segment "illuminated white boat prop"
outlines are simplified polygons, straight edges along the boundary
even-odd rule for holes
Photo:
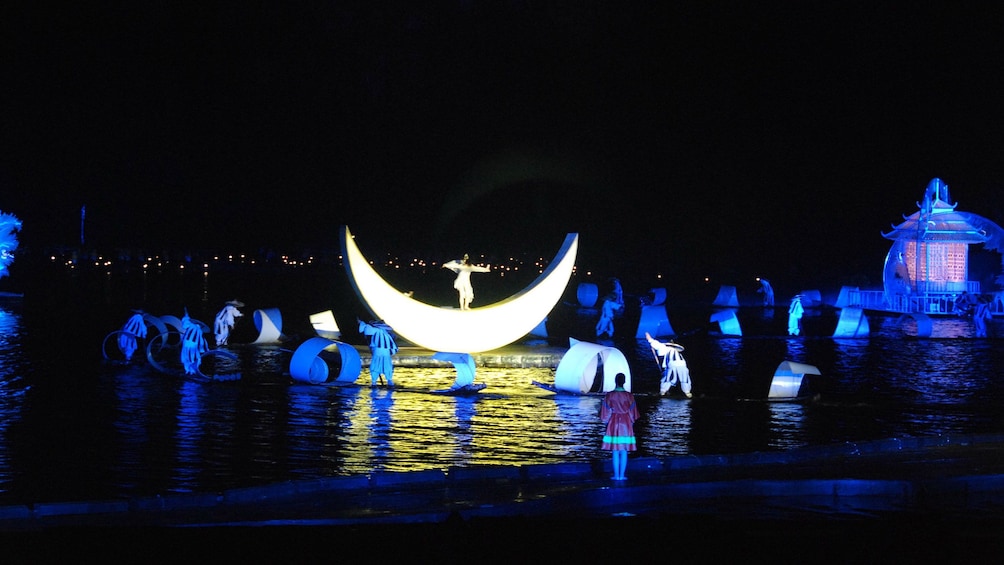
[[[768,400],[774,401],[795,400],[805,397],[799,395],[803,382],[804,376],[808,374],[815,375],[820,375],[818,368],[811,365],[785,360],[777,368],[773,377],[768,394]]]
[[[615,389],[615,377],[619,372],[625,375],[625,389],[630,391],[632,383],[630,367],[624,354],[616,347],[570,339],[570,348],[562,357],[556,369],[554,385],[550,386],[533,380],[534,385],[555,392],[563,392],[577,394],[590,394],[595,380],[600,363],[602,363],[602,381],[601,390],[593,394],[602,394]]]

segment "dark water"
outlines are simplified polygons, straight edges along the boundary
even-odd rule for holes
[[[127,366],[102,362],[101,344],[105,335],[121,326],[132,308],[180,316],[186,307],[195,318],[209,322],[225,300],[238,296],[248,305],[231,341],[248,344],[256,334],[249,316],[257,308],[281,308],[286,332],[294,339],[309,335],[308,313],[334,308],[337,315],[356,316],[333,272],[312,269],[303,273],[145,274],[53,273],[32,283],[23,300],[0,301],[0,503],[107,498],[195,491],[212,491],[289,480],[393,470],[444,469],[453,466],[516,465],[601,459],[597,397],[551,394],[530,383],[553,381],[551,369],[478,369],[477,379],[489,387],[477,397],[444,397],[423,392],[450,386],[454,370],[399,368],[394,376],[402,390],[294,385],[288,375],[289,346],[234,346],[244,378],[239,383],[207,385],[173,378],[138,362]],[[628,355],[643,416],[638,426],[640,455],[659,456],[765,451],[903,436],[1004,432],[1004,339],[973,339],[968,319],[939,319],[933,340],[910,337],[910,322],[884,316],[871,316],[872,336],[864,339],[832,339],[833,311],[810,312],[805,321],[806,337],[785,337],[785,310],[742,309],[745,338],[715,336],[703,308],[677,311],[670,307],[670,320],[684,344],[694,383],[695,400],[656,397],[658,371],[647,345],[630,335],[615,344]],[[816,399],[800,403],[763,403],[775,367],[785,359],[816,365],[823,374],[808,383]],[[993,335],[1004,336],[1001,320],[993,320]]]

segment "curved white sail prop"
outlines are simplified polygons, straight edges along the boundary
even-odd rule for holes
[[[274,344],[278,343],[282,340],[283,336],[281,329],[282,325],[282,318],[280,310],[276,308],[256,309],[253,316],[255,326],[259,331],[259,335],[253,343],[257,345],[264,344]]]
[[[589,393],[601,361],[603,374],[602,392],[609,392],[615,388],[615,377],[617,373],[624,373],[626,378],[625,389],[630,391],[632,384],[630,367],[624,354],[618,348],[570,339],[570,348],[563,356],[556,369],[554,385],[557,390],[579,394]]]
[[[370,265],[357,247],[347,226],[343,226],[341,236],[344,261],[349,278],[357,293],[376,317],[392,327],[396,333],[422,347],[435,351],[471,353],[493,350],[509,344],[526,335],[544,320],[560,299],[571,276],[577,252],[578,234],[568,234],[560,250],[548,267],[533,283],[520,292],[502,301],[485,307],[466,310],[429,305],[411,298],[387,283]]]

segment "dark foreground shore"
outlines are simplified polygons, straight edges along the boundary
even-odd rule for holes
[[[547,556],[616,559],[623,556],[684,557],[699,561],[729,556],[776,561],[868,561],[885,557],[914,558],[924,561],[1001,547],[1004,542],[1004,436],[901,438],[773,453],[630,459],[627,482],[610,481],[609,464],[572,464],[471,468],[371,475],[285,483],[214,493],[178,494],[128,500],[72,502],[0,507],[0,529],[9,549],[31,562],[63,555],[146,556],[157,560],[182,557],[267,559],[280,558],[340,559],[349,556],[403,556],[410,562],[434,558],[449,561],[504,557],[531,559]]]

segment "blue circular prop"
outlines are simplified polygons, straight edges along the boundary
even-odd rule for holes
[[[340,342],[318,337],[314,337],[303,342],[295,351],[290,361],[290,375],[296,381],[311,384],[332,384],[329,380],[329,368],[326,362],[317,355],[334,344],[337,348],[342,362],[338,377],[334,382],[349,383],[355,381],[361,372],[361,360],[358,352],[353,346]]]

